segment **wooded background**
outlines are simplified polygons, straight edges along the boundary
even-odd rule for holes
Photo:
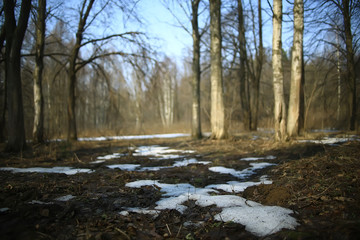
[[[179,131],[190,132],[192,128],[192,120],[197,111],[193,104],[198,102],[198,112],[201,123],[200,131],[211,131],[211,68],[211,43],[210,4],[219,7],[221,30],[221,46],[222,88],[225,113],[226,130],[230,133],[252,130],[274,128],[274,103],[272,49],[263,45],[263,23],[271,21],[273,14],[273,2],[244,0],[234,1],[161,1],[174,16],[174,22],[187,31],[198,47],[188,49],[186,56],[180,61],[173,59],[163,52],[159,52],[152,44],[152,37],[141,30],[142,18],[136,11],[137,1],[90,0],[74,1],[72,9],[63,1],[28,0],[18,1],[11,0],[1,3],[0,21],[1,27],[0,93],[1,141],[9,140],[13,128],[21,128],[21,123],[11,124],[10,118],[13,89],[20,89],[23,106],[23,119],[26,138],[41,142],[48,139],[65,138],[76,140],[78,135],[85,136],[136,134]],[[340,0],[304,1],[303,84],[303,125],[305,130],[322,129],[354,130],[359,124],[359,110],[356,106],[360,99],[356,91],[360,83],[359,43],[360,11],[360,1]],[[281,49],[282,56],[285,104],[289,104],[292,55],[292,49]],[[13,86],[8,67],[11,61],[16,44],[21,46],[20,68],[21,86]],[[291,0],[290,8],[283,9],[283,22],[290,27],[284,29],[292,39],[294,8]],[[34,137],[37,121],[35,115],[43,114],[43,130],[39,137]],[[112,19],[114,15],[123,20],[123,26],[112,26]],[[189,19],[178,19],[175,7],[180,8]],[[25,38],[16,39],[18,33],[25,24]],[[129,21],[135,22],[139,27],[133,30],[126,27]],[[39,63],[41,67],[41,79],[37,81]],[[199,66],[194,65],[197,51]],[[41,107],[42,113],[35,114]],[[198,91],[199,99],[194,98]],[[190,25],[183,23],[188,20]],[[26,20],[26,10],[29,16]]]

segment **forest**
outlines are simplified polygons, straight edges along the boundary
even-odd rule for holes
[[[78,136],[92,136],[149,133],[149,129],[164,132],[178,131],[191,132],[193,136],[201,136],[201,131],[212,132],[212,111],[223,111],[224,124],[227,132],[232,133],[274,128],[274,101],[275,78],[273,74],[274,49],[263,47],[263,22],[272,20],[273,8],[269,1],[223,2],[221,6],[220,27],[220,62],[219,89],[213,87],[212,76],[211,30],[209,4],[205,1],[190,1],[186,2],[166,1],[162,2],[174,16],[174,22],[192,37],[193,44],[180,62],[151,46],[151,37],[141,30],[142,19],[136,11],[137,2],[81,1],[73,7],[60,1],[19,3],[10,1],[10,6],[1,6],[1,54],[1,139],[19,149],[27,138],[37,142],[54,139],[76,140]],[[359,5],[357,1],[342,2],[332,1],[305,1],[301,9],[282,13],[283,22],[292,25],[293,48],[284,49],[280,43],[281,59],[282,94],[287,122],[293,121],[293,109],[300,120],[296,130],[288,130],[290,136],[317,129],[355,130],[358,122],[357,94],[359,61]],[[218,91],[223,103],[220,110],[214,110],[212,91]],[[186,19],[177,19],[175,7],[184,12]],[[111,25],[111,18],[123,20],[117,28]],[[291,106],[298,97],[298,107]],[[17,72],[16,79],[11,74],[12,70]],[[131,29],[125,25],[136,26]],[[292,128],[293,124],[286,123]]]
[[[146,12],[147,0],[3,0],[0,6],[0,239],[339,239],[357,239],[360,227],[360,139],[359,135],[360,37],[360,2],[356,0],[256,0],[155,0],[172,20],[159,19],[187,34],[190,45],[184,45],[181,58],[161,48],[167,40],[151,32]]]

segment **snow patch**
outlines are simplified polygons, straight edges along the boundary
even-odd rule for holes
[[[144,135],[140,135],[120,136],[109,136],[103,137],[105,136],[99,137],[79,138],[78,137],[78,141],[97,141],[124,140],[133,140],[146,139],[165,138],[170,138],[189,137],[190,135],[191,134],[177,133],[174,133],[170,134],[162,134]]]
[[[244,225],[246,230],[250,232],[259,237],[263,237],[267,235],[272,234],[284,228],[289,229],[294,229],[299,224],[295,221],[297,220],[289,215],[293,213],[290,209],[288,209],[276,206],[264,206],[259,204],[259,205],[250,207],[245,205],[233,207],[224,208],[221,213],[215,215],[215,220],[222,221],[226,222],[231,221]]]
[[[260,157],[249,157],[239,159],[241,160],[246,161],[250,161],[263,160],[261,159],[267,160],[271,160],[276,159],[276,157],[272,155],[268,155],[270,156]]]
[[[141,166],[142,165],[136,164],[117,164],[113,165],[107,165],[107,167],[113,169],[117,168],[121,170],[132,171],[133,171],[137,168]]]
[[[41,173],[63,173],[67,175],[72,175],[80,173],[91,173],[95,171],[90,169],[86,169],[67,167],[62,167],[44,168],[40,167],[26,168],[19,168],[7,167],[3,167],[1,168],[0,169],[2,171],[10,171],[14,173],[34,173],[32,172]]]
[[[216,220],[226,222],[231,221],[245,225],[247,230],[257,236],[262,237],[281,230],[282,228],[293,229],[298,225],[295,218],[289,215],[293,213],[291,210],[275,206],[265,206],[238,196],[232,195],[210,195],[209,193],[215,194],[218,192],[213,190],[205,188],[196,188],[188,183],[170,184],[161,183],[157,180],[141,180],[128,183],[124,186],[138,188],[144,186],[152,186],[156,189],[160,189],[160,190],[165,198],[160,199],[156,204],[155,210],[174,209],[183,214],[188,207],[183,204],[190,200],[195,201],[195,204],[201,207],[205,207],[215,205],[220,208],[222,208],[222,212],[214,216]],[[139,209],[136,208],[136,212],[148,214],[149,208]],[[128,214],[128,210],[122,212],[119,214]]]
[[[210,167],[209,170],[215,172],[223,174],[229,174],[241,179],[245,178],[253,174],[254,174],[255,171],[269,166],[276,165],[271,163],[261,162],[263,163],[250,163],[250,165],[251,167],[238,171],[234,170],[236,169],[228,168],[221,166]]]
[[[4,207],[5,208],[0,208],[0,213],[6,212],[10,210],[10,208]]]
[[[64,196],[59,197],[53,200],[58,201],[66,202],[76,197],[72,195],[66,195]]]

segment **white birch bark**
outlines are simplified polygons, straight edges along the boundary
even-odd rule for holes
[[[282,60],[282,43],[281,39],[282,33],[282,0],[273,0],[273,30],[272,47],[273,45],[272,54],[273,82],[274,94],[274,117],[275,139],[278,141],[282,141],[286,140],[286,109],[284,97],[283,71]]]
[[[210,35],[211,43],[210,49],[211,61],[210,59],[211,67],[211,74],[210,78],[211,82],[211,127],[212,133],[211,138],[216,139],[222,139],[227,137],[227,132],[225,120],[225,110],[223,92],[222,66],[221,55],[221,20],[220,14],[221,0],[210,0],[210,27],[211,37]]]
[[[300,123],[299,122],[300,118],[301,90],[301,86],[303,74],[303,41],[304,21],[303,17],[304,13],[304,9],[303,0],[295,0],[293,12],[294,12],[294,22],[293,45],[292,53],[291,72],[291,82],[289,104],[288,112],[287,133],[290,136],[298,136],[300,127]]]

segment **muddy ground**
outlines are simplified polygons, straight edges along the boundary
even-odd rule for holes
[[[278,164],[258,171],[247,180],[258,180],[259,176],[267,174],[274,184],[249,187],[243,192],[233,194],[267,205],[280,206],[294,210],[294,216],[300,225],[294,230],[284,230],[262,238],[267,239],[358,239],[360,235],[360,141],[351,141],[335,145],[291,142],[279,145],[266,135],[255,139],[247,134],[222,141],[206,139],[196,141],[186,138],[115,141],[66,143],[62,142],[33,146],[27,151],[17,155],[1,152],[0,167],[42,167],[69,166],[79,168],[89,168],[96,171],[89,173],[81,173],[73,175],[46,173],[14,173],[0,170],[0,222],[0,239],[187,239],[258,239],[241,225],[233,222],[220,222],[213,220],[219,209],[213,206],[202,208],[189,201],[185,213],[181,214],[175,210],[163,210],[156,219],[151,215],[131,213],[125,217],[118,213],[127,207],[152,207],[161,197],[160,191],[153,187],[131,188],[125,187],[126,183],[142,179],[152,179],[167,183],[189,183],[197,187],[237,180],[233,175],[209,172],[209,165],[196,164],[183,167],[164,169],[157,171],[123,171],[119,169],[109,169],[104,165],[116,163],[140,163],[146,166],[152,166],[156,163],[147,157],[135,156],[131,153],[136,146],[153,145],[168,146],[172,148],[197,151],[186,155],[195,157],[200,161],[211,161],[210,166],[224,166],[240,170],[249,166],[239,158],[272,155],[277,157],[269,162]],[[122,157],[97,164],[89,164],[99,156],[104,156],[116,152],[125,153]],[[72,200],[53,202],[57,198],[66,195],[76,196]],[[185,225],[189,221],[201,223],[197,225]],[[164,160],[159,164],[168,165],[170,161]],[[35,201],[43,203],[38,205]]]

